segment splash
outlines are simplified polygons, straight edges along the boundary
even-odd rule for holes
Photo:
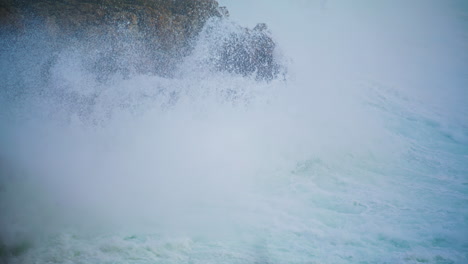
[[[239,30],[230,20],[209,21],[194,44],[192,53],[178,62],[169,75],[95,67],[103,42],[66,41],[65,48],[57,49],[38,30],[16,38],[2,37],[0,110],[1,236],[0,258],[11,263],[33,262],[42,263],[78,262],[91,263],[366,263],[462,263],[466,261],[467,199],[467,108],[463,102],[466,80],[460,74],[463,65],[459,22],[448,14],[459,12],[434,3],[395,4],[392,8],[363,1],[353,7],[331,1],[256,3],[239,1],[228,4],[233,21],[249,24],[251,12],[266,22],[279,49],[276,56],[289,70],[268,82],[236,71],[220,71],[216,49]],[[145,57],[141,47],[127,37],[128,49],[109,64],[122,69]],[[442,43],[434,38],[444,32],[446,42]],[[276,20],[281,15],[288,22]]]

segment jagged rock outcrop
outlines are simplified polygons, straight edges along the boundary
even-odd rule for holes
[[[0,5],[0,24],[3,31],[19,34],[37,26],[46,34],[49,41],[60,48],[60,44],[69,45],[70,39],[75,39],[88,47],[92,69],[102,78],[116,71],[124,73],[133,71],[151,73],[168,76],[179,59],[189,54],[194,40],[208,19],[215,17],[226,17],[229,13],[214,0],[1,0]],[[246,75],[257,74],[257,78],[270,80],[278,74],[278,66],[274,60],[273,53],[275,45],[264,25],[251,30],[247,29],[241,34],[232,34],[223,46],[216,69]],[[118,62],[119,58],[129,58],[124,62]]]
[[[219,58],[217,63],[218,69],[236,73],[246,76],[256,74],[256,79],[261,79],[270,80],[277,76],[280,70],[280,66],[274,59],[274,53],[276,45],[272,39],[266,25],[262,23],[256,26],[253,30],[249,29],[245,29],[240,32],[232,33],[225,42],[221,50]]]
[[[117,34],[118,30],[125,29],[143,34],[150,39],[157,40],[159,46],[166,51],[173,51],[186,45],[190,38],[196,35],[210,17],[222,15],[218,7],[218,3],[213,0],[84,0],[4,0],[0,5],[0,18],[3,25],[7,24],[17,29],[24,28],[32,18],[41,20],[45,23],[47,31],[52,35],[66,35],[80,34],[84,37],[97,34]]]

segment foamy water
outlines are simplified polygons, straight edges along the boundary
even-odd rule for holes
[[[462,1],[440,2],[424,1],[380,3],[362,0],[352,4],[334,1],[260,1],[221,1],[232,13],[229,21],[211,21],[208,26],[216,29],[202,32],[191,56],[185,58],[172,78],[136,74],[111,76],[100,82],[86,64],[92,57],[81,43],[70,43],[69,48],[58,52],[37,32],[32,32],[11,47],[9,38],[2,39],[0,111],[0,187],[1,261],[9,263],[468,263],[468,192],[467,21],[467,6]],[[215,71],[210,65],[211,52],[218,44],[216,40],[235,29],[232,22],[247,26],[266,21],[279,47],[277,57],[288,69],[286,74],[271,82]],[[46,74],[40,66],[52,52],[56,55]]]

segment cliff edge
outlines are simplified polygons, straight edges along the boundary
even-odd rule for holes
[[[58,48],[72,40],[77,40],[89,46],[90,52],[100,50],[92,57],[96,58],[93,68],[104,75],[118,71],[129,72],[129,68],[139,72],[170,76],[178,60],[189,54],[198,35],[209,19],[225,19],[229,14],[225,7],[220,7],[215,0],[88,0],[3,0],[0,4],[0,28],[6,34],[20,35],[31,30],[40,31],[50,43]],[[221,46],[215,69],[245,76],[255,75],[257,79],[268,80],[274,79],[280,70],[273,56],[276,45],[262,23],[254,29],[245,29],[242,33],[230,34]],[[138,59],[127,60],[126,65],[117,64],[115,56],[125,56],[130,49],[139,51]]]

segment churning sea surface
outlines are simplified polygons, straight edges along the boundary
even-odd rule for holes
[[[87,67],[87,51],[76,42],[60,52],[51,50],[39,32],[32,32],[12,47],[8,39],[1,40],[0,67],[0,260],[4,263],[294,263],[468,263],[468,7],[465,1],[318,1],[294,0],[274,1],[222,0],[232,14],[229,20],[208,22],[222,34],[228,34],[233,22],[250,28],[258,22],[266,22],[278,46],[277,59],[287,66],[287,73],[270,82],[258,81],[254,78],[210,70],[208,54],[213,44],[206,31],[202,32],[191,54],[180,63],[173,78],[136,74],[128,76],[113,75],[101,82]],[[57,58],[50,63],[46,81],[40,66],[52,51]]]

